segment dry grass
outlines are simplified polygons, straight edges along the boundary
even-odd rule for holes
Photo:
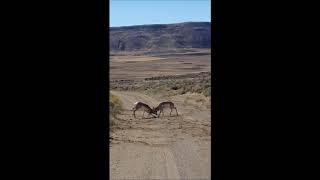
[[[109,109],[109,120],[110,118],[109,124],[111,128],[113,126],[117,124],[116,123],[117,116],[122,110],[122,106],[120,101],[117,96],[110,94]]]
[[[186,51],[181,49],[176,52],[172,51],[156,52],[157,53],[145,52],[139,52],[135,51],[131,52],[123,51],[125,52],[113,53],[110,57],[110,80],[119,80],[123,79],[140,80],[147,78],[158,76],[183,74],[204,72],[207,71],[211,71],[211,49],[202,50],[198,49],[194,49],[189,53],[179,51]]]
[[[194,107],[198,107],[200,108],[204,106],[208,108],[210,108],[211,105],[210,104],[211,97],[207,97],[203,95],[194,93],[192,94],[188,94],[185,99],[184,101],[184,105],[186,106],[191,105]]]
[[[189,93],[193,93],[202,94],[207,97],[211,97],[211,72],[202,72],[204,73],[191,74],[172,76],[164,76],[148,78],[144,80],[121,80],[111,81],[110,85],[110,89],[116,90],[120,90],[139,91],[143,92],[146,94],[153,95],[160,94],[167,97]]]

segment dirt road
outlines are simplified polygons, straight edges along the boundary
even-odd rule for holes
[[[199,95],[179,95],[166,100],[170,100],[175,103],[178,110],[179,116],[172,112],[172,118],[169,115],[170,110],[166,111],[164,117],[156,118],[148,118],[142,119],[142,112],[137,113],[137,118],[133,117],[131,109],[136,101],[141,101],[155,107],[162,101],[160,99],[136,92],[118,91],[111,91],[111,93],[117,96],[120,100],[125,110],[118,117],[119,119],[116,126],[110,132],[111,139],[110,148],[110,179],[193,179],[211,179],[211,149],[211,127],[210,110],[204,105],[205,101],[198,98],[205,99]]]

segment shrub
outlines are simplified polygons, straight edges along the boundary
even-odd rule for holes
[[[115,119],[118,117],[116,117],[120,112],[122,109],[121,103],[117,96],[110,94],[109,109],[109,114],[110,120],[109,122],[110,126],[116,125],[115,124]]]

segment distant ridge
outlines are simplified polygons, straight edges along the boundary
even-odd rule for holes
[[[184,23],[166,24],[160,24],[140,25],[130,26],[114,27],[110,27],[110,51],[123,51],[146,50],[168,49],[177,48],[211,48],[211,22],[182,22]]]

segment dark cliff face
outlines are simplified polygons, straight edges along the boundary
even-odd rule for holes
[[[159,49],[182,48],[211,48],[211,22],[190,22],[186,23],[182,23],[162,25],[145,25],[122,27],[110,27],[110,51],[132,51],[136,50]]]

